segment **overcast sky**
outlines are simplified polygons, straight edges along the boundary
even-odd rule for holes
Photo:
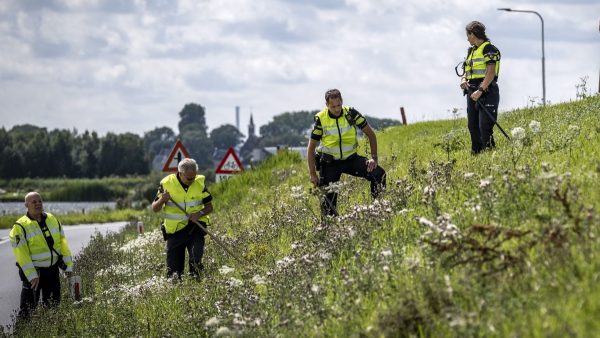
[[[532,97],[542,98],[541,55],[541,27],[539,18],[532,14],[496,11],[498,7],[537,10],[545,20],[545,42],[547,99],[555,103],[574,99],[580,78],[588,75],[588,87],[598,92],[600,64],[600,2],[596,0],[482,1],[444,0],[278,0],[134,0],[0,0],[0,125],[7,128],[26,123],[47,127],[108,132],[133,132],[140,135],[158,126],[169,126],[177,133],[178,114],[186,103],[194,102],[205,106],[210,130],[225,123],[235,124],[235,105],[241,106],[241,132],[246,133],[250,111],[258,127],[284,111],[321,109],[324,105],[323,94],[329,88],[340,88],[345,102],[368,116],[399,119],[399,106],[405,107],[409,122],[452,117],[450,109],[466,107],[453,67],[465,57],[467,45],[464,27],[470,20],[479,20],[487,26],[487,34],[502,53],[500,76],[500,111],[526,106]]]

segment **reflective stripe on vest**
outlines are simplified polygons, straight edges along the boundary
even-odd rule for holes
[[[164,204],[162,211],[162,215],[164,219],[165,230],[167,234],[172,234],[186,227],[188,223],[188,217],[186,214],[194,213],[204,209],[203,199],[210,195],[204,191],[205,187],[204,183],[205,177],[201,175],[197,175],[194,181],[189,187],[186,192],[177,178],[177,174],[171,174],[161,180],[161,184],[164,190],[169,192],[172,200]],[[207,224],[210,224],[210,218],[204,214],[199,220]],[[173,201],[186,210],[186,213],[179,209]]]
[[[485,46],[490,44],[490,41],[484,41],[477,49],[473,48],[473,49],[465,61],[465,77],[467,80],[474,79],[481,79],[485,78],[486,69],[487,67],[485,58],[483,52]],[[499,72],[500,60],[497,60],[495,66],[495,76],[498,76]]]
[[[348,116],[350,108],[345,106],[342,109],[342,114],[337,118],[333,118],[329,115],[327,107],[318,113],[316,115],[321,123],[323,134],[318,147],[316,152],[332,155],[335,160],[345,159],[356,153],[358,146],[356,128],[347,121],[351,118]]]
[[[9,235],[15,257],[19,266],[20,266],[28,280],[39,277],[35,267],[50,267],[57,263],[61,254],[67,266],[67,271],[72,271],[72,262],[71,253],[61,228],[57,219],[51,214],[47,212],[45,221],[49,232],[54,242],[53,250],[50,249],[38,222],[26,216],[21,217],[16,223]]]

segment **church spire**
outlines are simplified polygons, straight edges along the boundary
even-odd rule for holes
[[[255,136],[255,126],[253,121],[253,117],[251,113],[250,120],[248,127],[248,137],[252,137]]]

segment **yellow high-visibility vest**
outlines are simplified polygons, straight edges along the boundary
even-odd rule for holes
[[[46,224],[50,235],[54,241],[53,250],[50,249],[40,226],[36,220],[32,220],[26,215],[17,220],[10,233],[9,237],[16,260],[28,280],[30,281],[39,276],[36,270],[39,267],[50,267],[57,263],[59,259],[58,255],[62,255],[62,258],[67,267],[65,271],[70,272],[73,268],[72,256],[65,237],[64,232],[60,223],[52,214],[46,212]]]
[[[350,123],[352,119],[349,115],[350,107],[344,106],[342,108],[342,112],[338,118],[333,118],[329,115],[327,107],[315,115],[320,119],[322,130],[322,137],[319,145],[316,152],[332,155],[336,160],[345,159],[357,152],[358,145],[357,138],[357,133],[354,125]]]
[[[477,48],[472,50],[465,61],[465,77],[467,80],[476,79],[481,79],[485,78],[486,69],[487,67],[486,62],[492,60],[483,54],[484,47],[490,43],[490,41],[486,41]],[[497,58],[492,58],[495,62],[495,76],[497,77],[499,73],[500,61],[498,54]]]
[[[160,183],[164,189],[170,193],[171,198],[189,214],[197,212],[204,209],[203,199],[211,195],[205,189],[205,177],[202,175],[197,175],[194,181],[189,187],[186,192],[177,178],[177,174],[171,174],[162,179]],[[165,230],[167,234],[172,234],[184,228],[188,223],[188,218],[185,213],[176,206],[172,201],[169,201],[163,206],[162,213],[164,220]],[[210,225],[210,217],[204,214],[199,220],[200,221]]]

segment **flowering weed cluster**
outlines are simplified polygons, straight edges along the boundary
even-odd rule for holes
[[[138,237],[132,227],[120,235],[96,236],[75,265],[84,280],[87,301],[74,305],[64,301],[55,313],[45,311],[17,334],[32,335],[42,331],[51,336],[343,336],[593,336],[600,328],[593,310],[600,307],[600,268],[599,209],[600,141],[600,97],[592,97],[570,104],[514,111],[500,116],[502,125],[512,132],[513,143],[497,138],[497,149],[472,157],[468,149],[433,146],[457,121],[438,121],[399,127],[379,134],[380,160],[388,175],[386,192],[372,201],[366,181],[347,176],[331,188],[338,192],[339,217],[322,222],[318,201],[323,192],[310,186],[304,163],[297,155],[283,152],[258,168],[211,187],[215,208],[210,231],[245,261],[241,265],[207,236],[203,275],[197,280],[186,276],[180,281],[165,280],[164,245],[157,230]],[[143,222],[156,229],[159,219],[151,213]]]

